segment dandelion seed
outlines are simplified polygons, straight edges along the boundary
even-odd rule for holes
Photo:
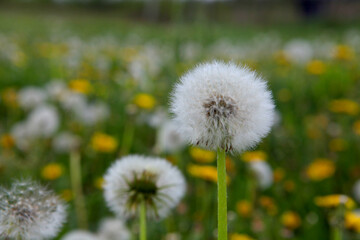
[[[0,188],[0,235],[1,239],[5,238],[9,238],[31,240],[37,240],[47,238],[55,237],[65,221],[66,215],[66,207],[62,200],[52,192],[34,182],[26,181],[16,181],[10,189]]]

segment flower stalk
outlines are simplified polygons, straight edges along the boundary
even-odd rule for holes
[[[221,240],[227,240],[227,195],[226,174],[226,155],[225,150],[219,148],[217,152],[217,162],[218,184],[218,239]]]
[[[146,205],[145,200],[142,200],[140,206],[140,216],[139,214],[140,222],[140,240],[146,240]]]

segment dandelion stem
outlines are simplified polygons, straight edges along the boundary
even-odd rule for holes
[[[145,201],[143,200],[141,201],[140,210],[140,240],[146,240],[146,208]]]
[[[70,155],[70,169],[71,181],[72,189],[74,197],[75,205],[75,210],[76,212],[78,225],[80,228],[87,229],[88,225],[87,220],[87,215],[86,210],[85,201],[82,188],[81,169],[80,156],[79,152],[78,152],[73,151]]]
[[[342,236],[341,228],[339,227],[334,227],[332,232],[333,238],[333,240],[341,240],[343,239]]]
[[[227,195],[226,174],[226,157],[225,150],[219,148],[217,152],[217,162],[218,184],[218,239],[221,240],[227,240]]]
[[[122,140],[122,145],[120,151],[121,154],[123,155],[127,155],[131,148],[133,140],[135,129],[134,124],[131,122],[129,122],[125,127]]]

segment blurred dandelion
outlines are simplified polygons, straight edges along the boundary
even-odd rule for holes
[[[140,239],[146,239],[146,215],[155,218],[160,219],[167,216],[171,208],[175,207],[183,196],[185,192],[185,179],[179,170],[164,159],[147,157],[136,155],[130,155],[117,160],[108,170],[104,177],[105,181],[104,188],[104,193],[105,199],[110,209],[119,216],[126,216],[135,215],[139,210],[140,224]]]
[[[11,189],[0,188],[0,235],[1,239],[8,238],[30,240],[36,240],[55,237],[65,221],[66,215],[66,206],[63,201],[52,192],[34,182],[28,181],[17,181],[12,184]]]

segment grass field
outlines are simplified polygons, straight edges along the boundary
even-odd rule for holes
[[[230,155],[227,160],[228,184],[229,232],[232,240],[257,239],[360,239],[360,215],[356,211],[360,195],[360,185],[355,185],[360,176],[360,39],[359,24],[330,25],[322,23],[272,26],[239,26],[234,24],[197,22],[190,24],[151,24],[89,14],[63,13],[59,14],[22,11],[0,11],[0,134],[1,138],[0,159],[0,182],[8,187],[14,179],[29,178],[42,182],[62,196],[69,204],[69,218],[58,239],[69,231],[83,227],[95,233],[102,219],[113,216],[103,199],[102,178],[108,168],[117,158],[130,154],[161,156],[179,167],[187,180],[187,192],[180,204],[165,220],[148,222],[148,239],[216,239],[216,167],[216,154],[186,145],[174,136],[174,129],[165,128],[171,117],[168,112],[170,92],[181,75],[201,62],[216,59],[244,64],[266,78],[273,94],[277,113],[277,121],[271,132],[256,149],[240,154]],[[39,134],[24,130],[24,123],[35,109],[43,104],[55,110],[58,122],[49,131]],[[80,171],[71,169],[69,158],[81,157],[81,182],[86,208],[78,210],[75,203],[81,201],[72,181]],[[125,221],[132,234],[132,239],[137,239],[138,229],[137,217]],[[70,133],[72,138],[58,139],[63,132]],[[73,108],[79,101],[86,105],[81,110]],[[45,132],[45,122],[36,126]],[[34,91],[26,93],[29,87],[36,87]],[[256,170],[255,164],[260,164],[260,170]]]

